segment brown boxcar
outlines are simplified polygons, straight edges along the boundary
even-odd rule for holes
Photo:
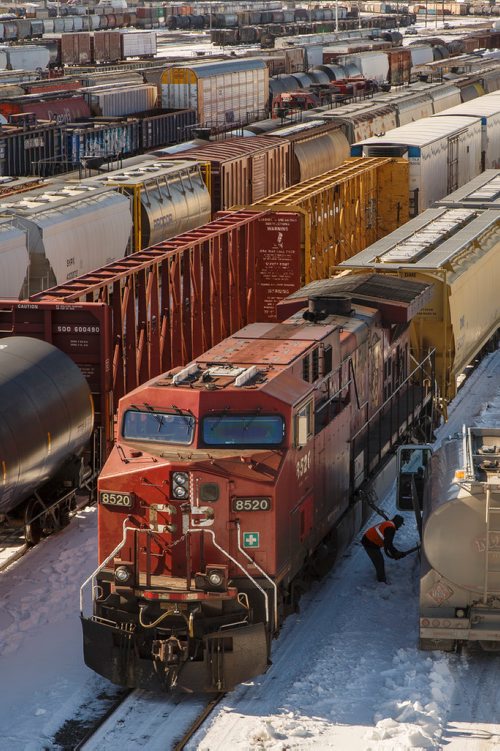
[[[386,50],[389,62],[389,82],[392,86],[405,84],[410,82],[412,61],[411,60],[411,51],[406,47],[400,47]]]
[[[61,35],[61,63],[65,65],[80,65],[92,62],[92,40],[89,32],[82,32],[80,33],[67,33]]]
[[[210,164],[212,205],[213,212],[226,209],[236,205],[243,205],[253,203],[282,190],[290,185],[289,165],[289,154],[290,146],[288,140],[271,136],[257,138],[235,138],[220,142],[211,142],[206,145],[185,151],[178,155],[168,155],[168,159],[192,159]]]
[[[94,57],[96,62],[116,62],[121,60],[121,35],[119,31],[100,31],[94,33]]]

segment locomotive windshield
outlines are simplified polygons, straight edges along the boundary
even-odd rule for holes
[[[149,412],[133,410],[126,410],[123,421],[123,437],[130,440],[151,441],[172,444],[192,444],[195,424],[195,418],[189,414],[175,413]]]
[[[278,446],[282,444],[284,433],[284,419],[278,415],[258,415],[254,414],[236,415],[223,414],[205,417],[202,422],[202,439],[205,445],[216,446],[233,446],[241,448],[255,446]]]

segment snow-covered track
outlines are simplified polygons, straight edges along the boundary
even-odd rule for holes
[[[132,748],[147,747],[149,751],[181,751],[215,708],[225,694],[221,693],[212,697],[204,695],[191,695],[183,693],[169,694],[156,694],[142,690],[135,690],[128,693],[115,702],[99,722],[74,749],[74,751],[116,751]]]

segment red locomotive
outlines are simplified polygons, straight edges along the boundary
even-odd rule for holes
[[[117,440],[99,479],[99,567],[87,584],[93,583],[93,616],[82,616],[86,664],[117,684],[152,689],[179,687],[200,691],[224,691],[263,672],[269,663],[270,644],[305,577],[326,556],[330,563],[343,551],[364,520],[364,503],[355,492],[405,431],[430,413],[432,398],[431,357],[410,373],[408,327],[410,319],[427,301],[430,288],[425,284],[370,275],[314,282],[279,305],[283,322],[250,324],[185,367],[157,377],[120,399]]]

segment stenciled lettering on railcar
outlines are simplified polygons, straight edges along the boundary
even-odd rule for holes
[[[311,466],[311,452],[309,451],[297,460],[296,467],[296,474],[298,479],[301,479],[309,470]]]

